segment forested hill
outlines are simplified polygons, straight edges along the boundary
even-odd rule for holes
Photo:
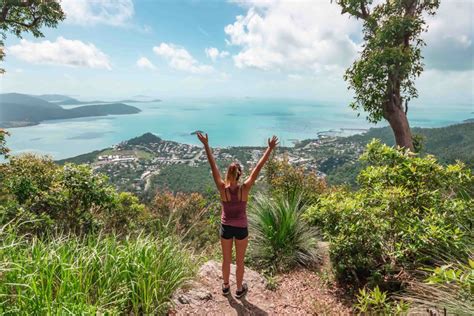
[[[461,160],[474,169],[474,122],[468,120],[463,123],[440,128],[412,128],[412,134],[422,136],[422,144],[421,153],[426,154],[432,154],[436,156],[441,163],[453,163],[457,160]],[[363,134],[355,135],[345,138],[340,139],[341,142],[356,142],[365,145],[374,138],[380,139],[384,143],[391,146],[395,145],[392,130],[388,127],[383,128],[373,128]]]
[[[121,103],[108,103],[79,106],[71,109],[65,109],[56,103],[37,97],[15,93],[8,93],[6,94],[0,94],[0,127],[15,127],[35,125],[45,120],[67,119],[96,116],[116,115],[125,114],[133,114],[141,112],[138,108]]]
[[[454,163],[458,160],[463,162],[470,168],[474,170],[474,122],[468,121],[462,123],[440,128],[412,128],[412,134],[421,138],[421,149],[420,153],[423,155],[430,154],[434,155],[442,164],[450,164]],[[355,157],[346,157],[344,163],[336,163],[323,166],[323,170],[328,176],[329,183],[337,184],[348,183],[354,185],[356,176],[363,167],[361,163]],[[388,127],[382,128],[372,128],[366,133],[337,139],[337,144],[342,147],[351,146],[362,148],[374,138],[379,139],[384,143],[393,146],[394,140],[392,130]]]

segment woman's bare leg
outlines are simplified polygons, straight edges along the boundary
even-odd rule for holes
[[[244,262],[246,250],[248,243],[248,238],[246,238],[242,240],[235,239],[236,253],[236,274],[237,290],[240,291],[242,290],[242,286],[244,273]]]
[[[223,283],[229,285],[230,267],[232,260],[232,253],[233,239],[227,239],[221,238],[221,244],[223,257],[222,264],[222,271]]]

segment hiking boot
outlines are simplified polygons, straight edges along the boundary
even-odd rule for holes
[[[241,298],[246,295],[248,291],[248,287],[246,283],[245,282],[242,286],[242,290],[240,291],[236,291],[236,298]]]
[[[222,286],[222,294],[224,295],[228,295],[230,292],[230,286],[227,282],[227,284],[223,283]]]

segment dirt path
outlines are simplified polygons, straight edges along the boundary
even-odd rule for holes
[[[225,296],[221,295],[221,278],[220,263],[213,261],[209,261],[201,267],[197,279],[187,287],[178,291],[174,296],[175,308],[169,314],[174,315],[308,315],[345,315],[350,314],[350,309],[339,302],[334,294],[324,284],[317,274],[304,269],[299,269],[283,275],[277,279],[278,288],[273,291],[267,289],[265,279],[257,272],[246,268],[245,279],[249,286],[249,291],[245,299],[239,300],[235,298],[235,265],[231,266],[231,285],[232,295]]]

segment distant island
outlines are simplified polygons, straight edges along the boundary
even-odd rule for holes
[[[78,105],[89,104],[112,103],[142,103],[157,102],[161,102],[162,100],[153,98],[146,96],[134,96],[138,99],[127,99],[110,102],[98,100],[88,101],[81,101],[66,95],[56,94],[45,94],[41,95],[34,96],[32,97],[36,97],[45,101],[51,102],[58,105]]]
[[[137,108],[120,102],[112,103],[108,103],[100,101],[95,102],[101,104],[93,104],[81,106],[69,109],[64,109],[59,103],[63,105],[74,104],[81,101],[61,95],[52,95],[32,96],[24,94],[14,93],[8,93],[4,94],[0,94],[0,128],[12,128],[36,125],[46,120],[71,119],[76,118],[98,116],[135,114],[142,111]]]

